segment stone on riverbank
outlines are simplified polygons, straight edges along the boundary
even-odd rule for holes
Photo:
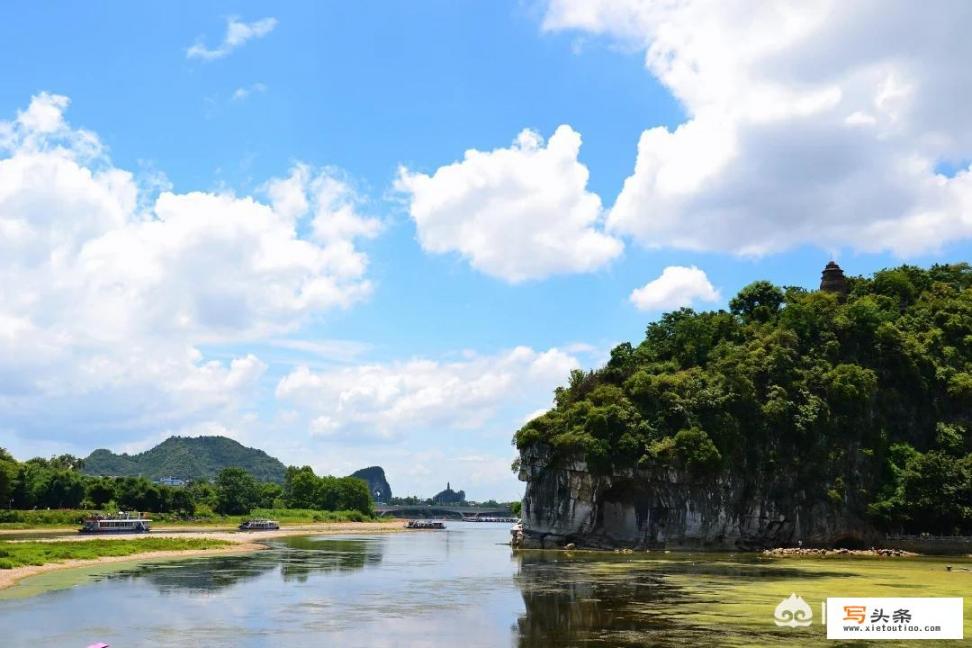
[[[873,548],[862,550],[856,550],[843,548],[837,549],[793,547],[783,548],[777,548],[764,550],[761,555],[776,557],[819,557],[842,556],[867,556],[890,557],[912,557],[920,554],[893,548]]]

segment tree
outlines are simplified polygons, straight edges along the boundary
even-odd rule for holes
[[[367,483],[363,480],[351,477],[344,477],[337,480],[337,485],[339,493],[339,499],[336,510],[350,510],[357,511],[365,515],[373,515],[373,501]]]
[[[696,475],[710,474],[718,470],[721,466],[722,458],[721,454],[707,433],[699,427],[681,430],[672,437],[666,437],[653,443],[651,447],[651,452],[655,458],[684,468]]]
[[[78,508],[84,498],[85,492],[84,482],[81,475],[72,469],[57,469],[49,472],[45,481],[46,491],[41,499],[40,504],[51,508]]]
[[[161,487],[142,477],[124,477],[116,480],[116,500],[120,508],[124,510],[131,510],[161,512],[165,511],[165,494]]]
[[[217,493],[216,489],[212,483],[206,480],[199,480],[191,483],[186,489],[191,495],[197,507],[203,506],[215,511],[217,505]]]
[[[14,487],[17,474],[17,463],[14,459],[4,448],[0,448],[0,507],[8,508],[13,504]]]
[[[783,291],[767,281],[760,280],[746,286],[729,302],[730,312],[741,317],[745,321],[765,322],[774,318],[784,302],[784,295]]]
[[[184,516],[190,516],[196,511],[196,505],[191,493],[187,488],[173,488],[171,491],[171,496],[169,504],[171,510]]]
[[[224,514],[235,515],[245,514],[258,505],[260,500],[260,490],[258,482],[243,468],[229,467],[222,470],[218,473],[215,483],[217,498],[217,511]]]
[[[52,468],[57,469],[79,471],[83,469],[84,465],[84,460],[69,454],[63,454],[58,456],[53,457],[48,461],[48,465]]]
[[[291,466],[286,469],[283,493],[284,500],[288,508],[316,508],[320,495],[320,482],[310,466],[297,467]]]
[[[916,453],[907,463],[901,482],[904,510],[910,521],[925,531],[949,534],[958,532],[972,523],[972,455],[960,460],[941,452],[933,451],[925,454]]]
[[[87,480],[85,491],[86,491],[85,497],[96,507],[102,508],[109,502],[116,499],[116,487],[114,479],[103,477],[94,477]]]
[[[283,489],[281,485],[270,482],[264,482],[260,484],[259,505],[262,508],[275,508],[275,503],[281,499],[283,494]]]

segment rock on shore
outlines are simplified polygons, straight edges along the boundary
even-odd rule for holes
[[[781,547],[762,551],[763,556],[784,557],[805,557],[856,556],[899,557],[911,557],[921,555],[916,553],[892,548],[873,548],[861,550],[856,550],[843,548],[837,549],[792,547],[784,548]]]

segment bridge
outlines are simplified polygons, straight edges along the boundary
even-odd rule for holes
[[[453,506],[422,504],[406,505],[397,505],[375,504],[375,513],[380,516],[407,518],[426,518],[431,517],[450,518],[460,520],[488,517],[514,517],[511,510],[507,507],[495,507],[491,508],[464,506]]]

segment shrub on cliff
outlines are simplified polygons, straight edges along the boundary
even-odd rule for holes
[[[647,454],[661,463],[669,464],[686,470],[695,475],[701,475],[712,474],[721,468],[722,457],[720,452],[706,432],[697,427],[681,430],[673,437],[666,437],[649,443]]]
[[[542,445],[557,459],[584,458],[595,472],[662,465],[685,469],[700,478],[723,471],[763,487],[791,491],[805,503],[842,507],[881,526],[916,532],[972,532],[972,271],[967,263],[920,268],[907,266],[877,272],[872,278],[849,277],[848,296],[755,282],[730,301],[730,312],[675,311],[650,324],[640,345],[619,344],[604,367],[592,372],[573,371],[568,385],[555,391],[555,407],[518,430],[514,441],[521,450]]]

